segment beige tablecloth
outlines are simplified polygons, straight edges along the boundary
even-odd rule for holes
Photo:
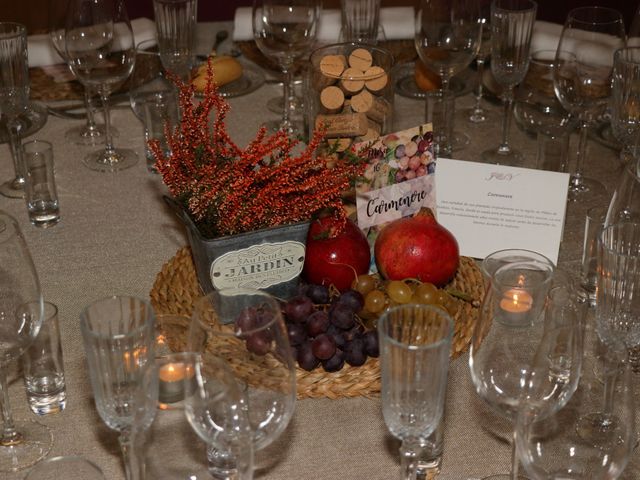
[[[65,142],[64,132],[79,122],[52,117],[36,137],[53,142],[62,219],[56,227],[44,231],[29,225],[24,201],[0,197],[0,207],[18,219],[29,243],[43,286],[45,298],[59,306],[67,378],[68,408],[62,413],[40,419],[53,430],[55,444],[50,455],[82,455],[99,464],[109,480],[124,479],[116,433],[106,429],[95,409],[89,384],[78,320],[81,309],[93,300],[113,294],[129,294],[147,298],[157,273],[186,241],[184,229],[160,199],[164,189],[159,176],[148,173],[144,163],[142,127],[129,108],[113,109],[113,123],[119,131],[115,144],[135,148],[141,159],[136,167],[114,174],[92,172],[80,162],[89,149]],[[383,421],[379,399],[360,398],[340,400],[316,399],[297,402],[294,418],[281,439],[260,456],[258,478],[278,480],[389,479],[399,476],[398,443],[389,435]],[[440,478],[447,480],[462,479],[509,471],[510,449],[495,431],[508,432],[509,427],[490,415],[471,387],[466,354],[452,362],[446,408],[443,469]],[[147,450],[150,479],[208,478],[201,469],[205,451],[178,412],[160,412],[152,429]],[[261,122],[279,117],[266,109],[266,101],[282,93],[278,85],[267,84],[251,94],[230,100],[229,131],[241,145],[251,138]],[[478,126],[466,121],[474,98],[468,95],[457,100],[456,130],[471,137],[469,145],[455,152],[454,158],[479,161],[481,151],[499,143],[502,111],[497,105],[489,105],[491,118]],[[569,208],[559,262],[575,275],[579,264],[584,216],[588,206],[609,201],[596,198]],[[611,189],[620,170],[616,152],[596,142],[591,142],[586,173],[597,177]],[[409,128],[424,121],[425,102],[396,96],[395,129]],[[14,374],[9,392],[16,417],[35,418],[28,409],[21,378]],[[513,126],[511,133],[512,142],[523,151],[530,165],[534,165],[535,141]],[[13,175],[8,147],[0,145],[0,176],[4,181]],[[200,44],[206,52],[220,24],[202,26]],[[1,476],[7,480],[23,479],[25,472]],[[637,470],[627,478],[640,478]]]

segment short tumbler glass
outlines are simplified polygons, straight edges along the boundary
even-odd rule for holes
[[[54,173],[53,147],[51,143],[39,140],[33,140],[23,144],[26,177],[25,190],[25,195],[29,217],[32,224],[39,227],[46,228],[57,224],[60,219],[59,204]]]

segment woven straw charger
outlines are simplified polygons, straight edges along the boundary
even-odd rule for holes
[[[183,247],[166,263],[158,274],[150,294],[152,303],[157,315],[170,320],[160,322],[161,333],[170,349],[174,351],[181,351],[185,349],[188,325],[194,301],[203,294],[199,286],[194,265],[189,247]],[[339,372],[327,373],[320,366],[310,373],[297,367],[297,398],[338,398],[364,396],[377,396],[380,391],[380,378],[379,359],[370,357],[362,367],[352,367],[346,364]],[[452,360],[467,350],[479,312],[479,306],[484,293],[484,285],[482,275],[474,260],[468,257],[461,257],[458,271],[453,281],[444,289],[452,289],[466,294],[472,301],[455,300],[460,304],[457,313],[454,317],[455,327],[451,356]]]

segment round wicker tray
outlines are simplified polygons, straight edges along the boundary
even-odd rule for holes
[[[161,323],[162,333],[170,350],[179,351],[185,348],[186,331],[194,300],[202,295],[197,279],[189,247],[183,247],[166,263],[158,274],[150,294],[152,304],[158,315],[171,315],[172,321]],[[347,365],[339,372],[329,373],[319,368],[311,372],[298,368],[297,373],[298,398],[336,398],[379,395],[380,389],[380,377],[379,362],[377,358],[369,358],[362,367],[351,367]],[[455,358],[467,350],[479,312],[478,306],[484,293],[484,285],[481,272],[473,259],[461,256],[460,267],[455,278],[447,287],[465,293],[472,298],[473,302],[458,300],[460,307],[455,317],[455,330],[451,355],[451,359]]]

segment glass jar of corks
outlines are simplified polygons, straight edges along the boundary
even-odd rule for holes
[[[315,129],[325,128],[324,154],[329,151],[338,154],[347,150],[352,144],[375,139],[379,136],[393,131],[393,93],[392,69],[394,61],[392,54],[385,50],[375,46],[356,43],[340,43],[319,48],[312,53],[305,83],[306,121],[310,138]]]

